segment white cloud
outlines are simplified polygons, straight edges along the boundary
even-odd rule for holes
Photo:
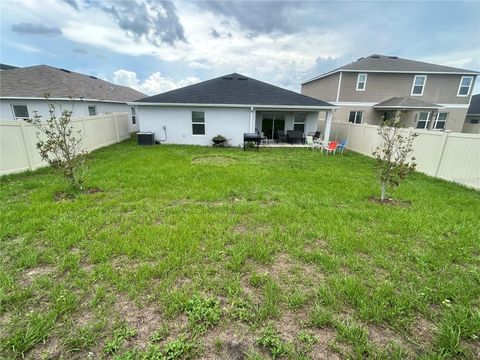
[[[193,77],[189,77],[176,81],[170,78],[162,76],[160,72],[156,72],[147,77],[142,83],[135,72],[122,69],[114,72],[113,82],[117,84],[127,86],[149,95],[153,95],[193,84],[199,82],[200,79]]]

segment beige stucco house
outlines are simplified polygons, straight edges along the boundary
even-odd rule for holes
[[[303,94],[330,102],[338,107],[333,115],[333,121],[375,124],[386,118],[400,117],[402,124],[408,127],[436,130],[449,130],[461,133],[470,102],[472,89],[479,72],[399,58],[395,56],[387,56],[374,54],[309,80],[302,84],[301,90]]]

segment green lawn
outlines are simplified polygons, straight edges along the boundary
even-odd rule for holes
[[[68,190],[67,185],[48,168],[0,179],[1,260],[0,281],[0,358],[56,358],[175,359],[194,358],[223,359],[306,358],[480,358],[480,192],[415,173],[393,193],[401,205],[380,205],[368,199],[379,193],[371,159],[352,153],[328,157],[303,149],[262,149],[258,152],[187,146],[140,147],[129,141],[93,152],[88,159],[87,187],[98,187],[102,192],[81,195],[73,199],[54,195]]]

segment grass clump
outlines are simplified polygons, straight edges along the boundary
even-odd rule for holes
[[[201,330],[204,330],[215,325],[219,322],[221,315],[221,309],[219,305],[219,301],[211,297],[205,298],[198,296],[194,296],[186,303],[185,311],[191,324],[192,324]]]
[[[108,355],[114,354],[120,350],[125,341],[137,335],[137,330],[129,327],[125,325],[123,325],[118,328],[114,330],[113,338],[106,343],[104,347],[104,353]]]
[[[292,353],[292,349],[291,345],[284,341],[280,336],[278,332],[272,324],[268,324],[262,331],[260,336],[257,340],[258,344],[266,348],[270,353],[273,359]]]

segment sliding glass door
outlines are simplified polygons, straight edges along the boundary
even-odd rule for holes
[[[277,131],[285,131],[285,113],[263,112],[262,115],[262,131],[268,139],[275,139],[276,137]]]

